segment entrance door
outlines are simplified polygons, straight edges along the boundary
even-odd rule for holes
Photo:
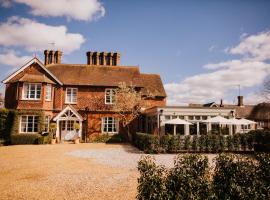
[[[74,128],[74,124],[76,121],[71,120],[67,120],[65,121],[61,121],[61,138],[62,142],[64,140],[73,140],[76,135],[77,134],[75,129]]]

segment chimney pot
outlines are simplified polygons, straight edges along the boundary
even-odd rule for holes
[[[243,100],[243,96],[238,96],[238,106],[244,106]]]

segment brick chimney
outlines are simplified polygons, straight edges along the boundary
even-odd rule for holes
[[[44,53],[44,65],[55,64],[61,64],[61,62],[62,52],[58,50],[57,51],[49,50],[45,50]]]
[[[109,53],[103,52],[92,52],[90,51],[86,53],[87,59],[87,64],[90,65],[110,66],[116,66],[120,65],[120,54],[116,52],[117,53],[107,52]]]
[[[238,106],[244,106],[243,100],[243,96],[238,96]]]
[[[220,101],[220,107],[224,107],[223,100],[222,98]]]

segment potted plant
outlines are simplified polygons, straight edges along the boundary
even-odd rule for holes
[[[74,142],[75,144],[79,144],[80,140],[79,133],[78,133],[80,129],[80,124],[77,122],[75,122],[73,126],[74,126],[75,131],[76,129],[76,134],[77,132],[75,139],[74,137]]]
[[[52,135],[51,144],[55,144],[56,142],[56,127],[57,127],[56,123],[51,123],[50,126],[50,131]]]

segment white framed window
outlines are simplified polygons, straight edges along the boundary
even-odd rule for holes
[[[118,133],[118,120],[116,118],[110,117],[105,117],[103,118],[102,119],[102,133]]]
[[[50,124],[50,116],[45,116],[45,120],[44,124],[45,128],[45,132],[49,132]]]
[[[115,103],[115,99],[116,91],[115,89],[105,89],[105,104],[114,104]]]
[[[41,84],[39,83],[24,83],[23,86],[23,99],[26,100],[40,100],[41,98]]]
[[[77,102],[77,95],[78,89],[76,88],[67,88],[66,90],[66,94],[65,103],[76,104]]]
[[[38,131],[38,116],[32,115],[25,115],[20,117],[20,133],[37,133]]]
[[[51,101],[52,97],[52,85],[51,84],[47,84],[45,88],[45,100],[47,101]]]

